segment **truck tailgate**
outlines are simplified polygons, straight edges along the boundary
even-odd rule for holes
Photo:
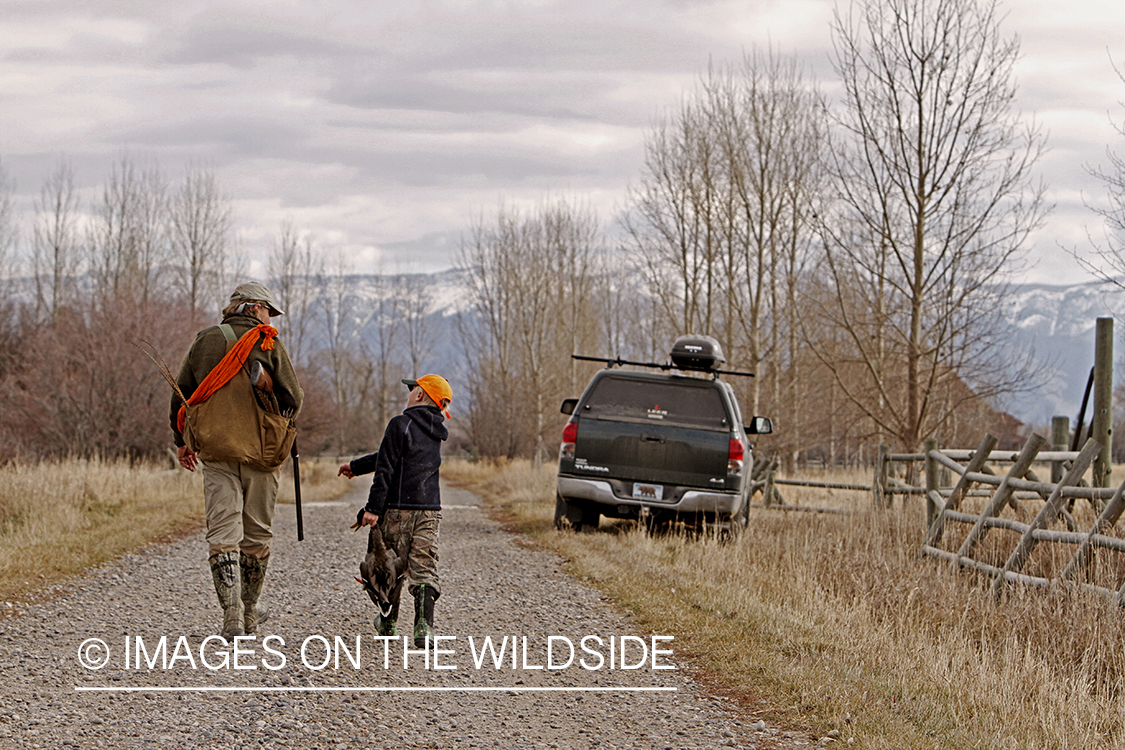
[[[575,459],[577,468],[583,464],[599,472],[604,468],[615,478],[644,482],[715,489],[724,486],[730,440],[729,431],[718,431],[642,421],[599,418],[587,418],[579,420]]]

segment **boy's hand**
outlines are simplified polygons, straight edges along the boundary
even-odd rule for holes
[[[356,530],[365,526],[377,526],[380,516],[369,512],[362,508],[357,514],[355,523],[349,528]]]
[[[338,472],[338,476],[344,476],[349,479],[354,478],[354,474],[351,468],[350,462],[344,464],[340,466]]]

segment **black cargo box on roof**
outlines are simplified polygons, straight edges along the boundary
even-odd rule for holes
[[[722,352],[721,346],[717,340],[710,336],[695,334],[681,336],[674,341],[670,355],[673,365],[682,370],[687,370],[709,372],[715,370],[719,364],[725,363],[725,358]]]

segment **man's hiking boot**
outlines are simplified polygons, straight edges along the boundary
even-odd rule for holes
[[[256,633],[259,625],[267,620],[269,615],[268,607],[260,599],[269,558],[259,559],[240,553],[241,589],[241,594],[244,610],[244,628],[245,634],[250,635]]]
[[[415,648],[427,648],[435,633],[434,628],[434,604],[438,593],[433,587],[426,584],[420,584],[414,594],[415,606],[415,619],[413,635]]]
[[[238,551],[228,551],[210,556],[209,561],[216,592],[223,611],[223,626],[221,635],[228,640],[236,636],[244,636],[244,607],[241,595],[241,577]]]

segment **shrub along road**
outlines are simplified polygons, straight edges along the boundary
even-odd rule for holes
[[[342,502],[313,504],[305,508],[305,542],[296,542],[293,506],[279,506],[274,552],[266,589],[273,613],[256,640],[247,640],[237,655],[212,636],[221,626],[200,533],[166,544],[152,545],[59,586],[50,597],[0,620],[0,747],[149,748],[153,747],[440,748],[651,748],[788,747],[807,744],[735,715],[690,678],[670,641],[656,641],[656,648],[674,652],[652,655],[652,633],[639,632],[594,591],[564,574],[558,557],[531,549],[480,511],[480,499],[466,491],[445,487],[440,566],[444,592],[435,609],[438,634],[452,637],[428,669],[422,653],[405,654],[402,641],[385,646],[374,639],[373,606],[353,579],[366,544],[365,534],[348,529],[367,486],[359,482]],[[504,655],[498,668],[489,652],[477,667],[486,635]],[[405,594],[400,626],[412,623],[412,605]],[[80,657],[96,663],[106,658],[101,644],[108,648],[108,662],[100,669],[83,668]],[[638,669],[609,669],[619,665],[625,636],[624,660]]]

